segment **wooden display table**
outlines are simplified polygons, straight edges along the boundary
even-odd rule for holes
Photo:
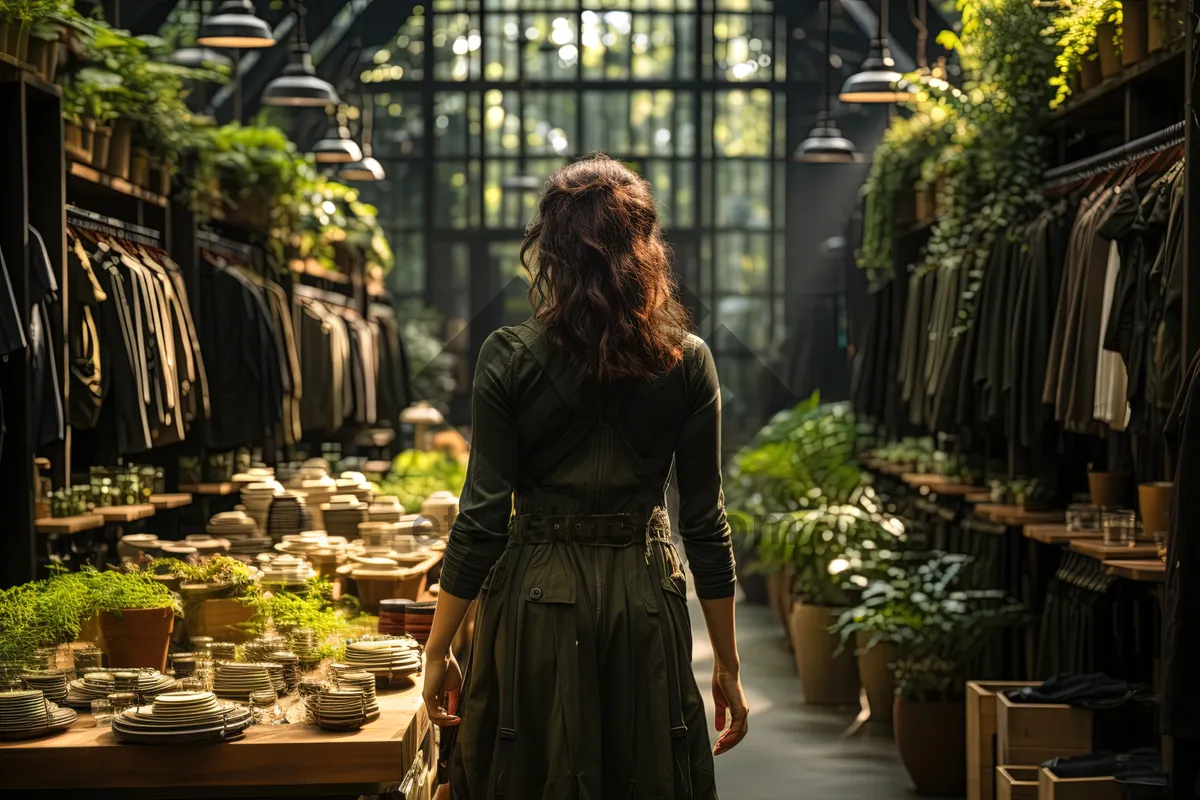
[[[1064,519],[1065,511],[1052,511],[1030,512],[1019,506],[987,503],[976,505],[975,510],[976,514],[992,521],[1010,526],[1023,526],[1028,524],[1045,523],[1058,523]]]
[[[1074,531],[1068,530],[1066,524],[1029,524],[1024,526],[1024,536],[1029,539],[1046,544],[1055,545],[1064,545],[1076,540],[1083,540],[1098,539],[1102,537],[1102,531]]]
[[[186,485],[180,485],[180,491],[195,495],[218,496],[224,496],[233,494],[237,491],[237,487],[231,482],[224,482],[220,483],[206,483]]]
[[[91,790],[152,790],[155,797],[197,794],[191,787],[219,787],[245,789],[256,787],[295,787],[295,794],[319,792],[321,787],[359,787],[351,795],[379,784],[402,781],[423,748],[431,749],[430,725],[421,700],[421,680],[406,689],[379,691],[380,718],[353,733],[326,732],[307,724],[250,727],[240,742],[200,746],[173,745],[155,746],[121,744],[108,728],[94,728],[90,714],[81,712],[78,723],[64,733],[22,742],[0,743],[0,786],[7,790],[78,790],[86,797]],[[436,755],[431,751],[424,759],[427,766]],[[220,792],[206,791],[201,796],[217,796]]]
[[[137,505],[130,505],[96,508],[95,513],[103,518],[106,523],[127,523],[147,518],[153,516],[156,512],[155,506],[150,504],[141,504]]]
[[[189,493],[171,493],[167,494],[155,494],[150,497],[150,503],[157,509],[174,509],[186,506],[192,504],[192,495]]]
[[[88,515],[40,519],[35,522],[35,528],[38,534],[74,534],[103,527],[105,523],[104,518],[98,515],[90,514]]]
[[[1157,559],[1114,559],[1102,561],[1107,573],[1133,581],[1153,583],[1166,583],[1167,571],[1166,564]]]
[[[1158,560],[1158,547],[1154,542],[1129,544],[1106,544],[1101,540],[1077,540],[1070,543],[1071,550],[1101,560],[1110,559],[1133,560]]]

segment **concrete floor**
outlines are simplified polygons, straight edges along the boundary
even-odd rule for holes
[[[865,731],[846,739],[842,735],[854,718],[857,709],[818,709],[802,704],[801,686],[781,627],[771,609],[738,602],[738,634],[744,687],[751,713],[749,735],[736,749],[716,759],[716,771],[722,799],[731,800],[884,800],[915,797],[890,737]],[[714,718],[710,691],[712,656],[699,604],[693,599],[694,665],[697,681],[707,699],[709,726]],[[716,732],[710,730],[710,738],[715,742]]]

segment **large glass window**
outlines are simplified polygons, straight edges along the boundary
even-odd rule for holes
[[[516,247],[536,205],[541,184],[554,169],[587,152],[599,149],[625,161],[651,181],[674,254],[681,289],[720,362],[723,379],[740,403],[754,403],[765,365],[783,330],[784,184],[787,136],[785,98],[787,27],[772,0],[432,0],[417,8],[396,36],[370,58],[360,77],[375,103],[376,153],[389,173],[388,187],[363,192],[378,205],[398,244],[396,288],[421,293],[476,344],[489,332],[469,328],[520,317],[522,298]],[[418,278],[410,266],[422,259],[425,274]]]

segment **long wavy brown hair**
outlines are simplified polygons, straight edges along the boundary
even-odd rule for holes
[[[690,317],[675,295],[676,286],[657,211],[647,180],[617,161],[597,152],[560,169],[549,178],[532,224],[527,229],[520,257],[531,278],[529,297],[535,315],[552,341],[567,349],[583,373],[604,384],[622,378],[652,379],[672,369],[682,359],[684,338],[690,329]]]

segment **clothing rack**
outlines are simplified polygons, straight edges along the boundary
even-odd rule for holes
[[[251,264],[253,264],[254,248],[250,245],[232,240],[208,230],[201,230],[196,232],[196,240],[198,244],[220,254]]]
[[[348,295],[312,286],[302,283],[295,283],[292,291],[297,295],[321,302],[328,305],[346,308],[351,308],[352,298]]]
[[[1102,152],[1087,158],[1046,171],[1043,176],[1047,189],[1054,189],[1109,172],[1182,144],[1185,138],[1185,122],[1179,122],[1164,129]]]
[[[94,231],[159,248],[162,238],[160,232],[146,227],[103,216],[72,205],[66,205],[67,222],[76,227]]]

